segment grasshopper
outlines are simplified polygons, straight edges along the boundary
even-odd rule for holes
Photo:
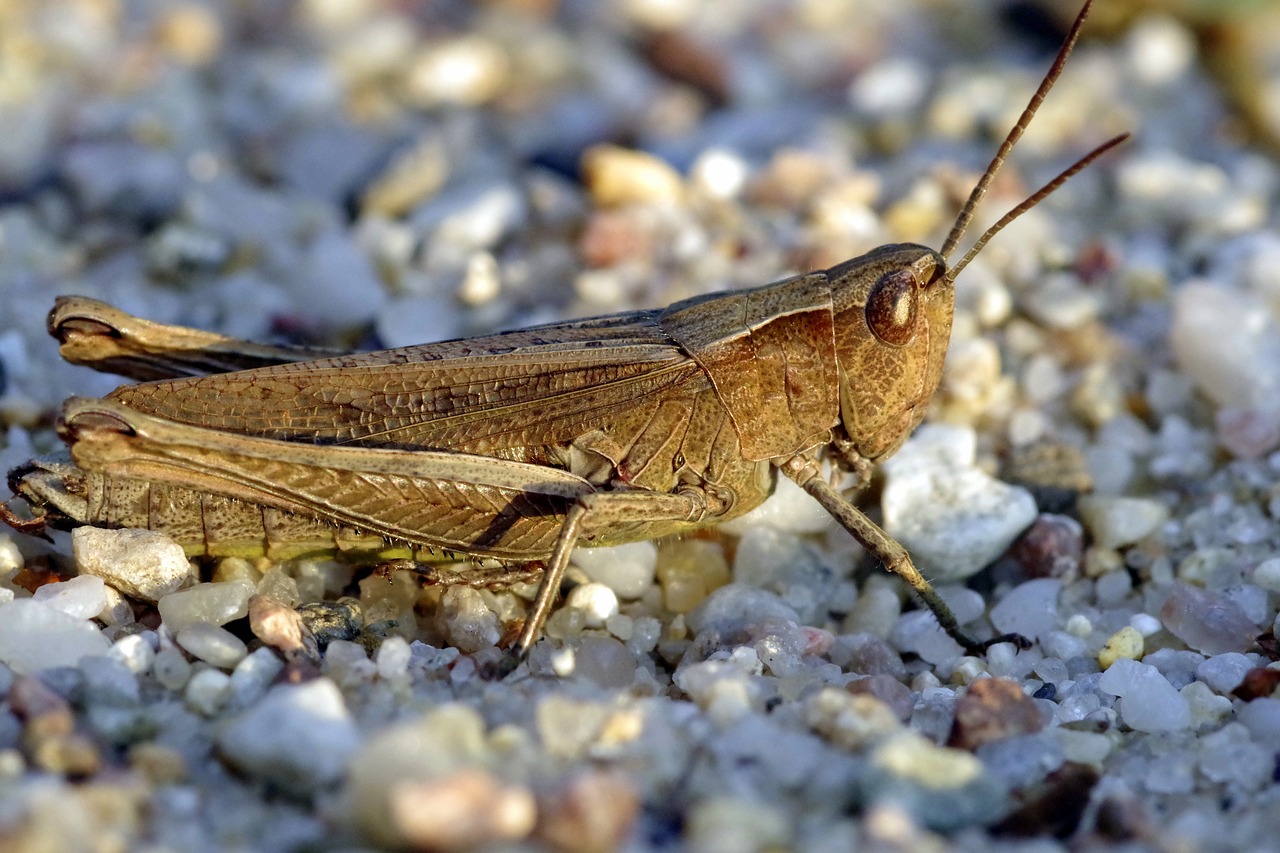
[[[739,516],[766,500],[779,473],[797,482],[890,570],[904,578],[962,647],[979,649],[901,547],[823,476],[822,461],[866,484],[872,465],[893,453],[920,422],[940,378],[951,327],[955,278],[997,232],[1125,137],[1119,136],[1094,149],[992,225],[954,267],[947,264],[994,177],[1057,78],[1075,43],[1092,2],[1086,2],[1043,81],[968,197],[940,251],[913,244],[887,245],[833,267],[752,289],[697,297],[670,306],[379,352],[337,355],[251,344],[204,332],[149,323],[89,299],[60,298],[48,322],[66,360],[148,382],[120,387],[103,399],[70,398],[57,425],[71,463],[36,460],[9,473],[10,486],[32,509],[31,519],[0,506],[0,519],[29,532],[80,524],[143,527],[169,532],[193,554],[256,554],[282,558],[320,551],[361,552],[400,568],[429,558],[428,549],[498,562],[474,570],[472,582],[542,578],[516,647],[523,654],[540,635],[573,550],[676,534]]]

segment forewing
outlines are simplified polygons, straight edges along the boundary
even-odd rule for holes
[[[121,387],[110,397],[136,410],[175,421],[235,433],[310,443],[410,449],[449,449],[480,453],[567,441],[658,394],[705,381],[697,365],[660,329],[654,312],[639,312],[534,328],[490,336],[208,376]]]

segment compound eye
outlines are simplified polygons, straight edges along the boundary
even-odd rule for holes
[[[865,315],[868,326],[874,335],[884,342],[896,347],[904,346],[912,340],[916,331],[918,308],[918,286],[910,270],[897,270],[884,275],[873,286],[868,296],[865,308]]]

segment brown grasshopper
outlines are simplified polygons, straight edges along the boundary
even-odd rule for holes
[[[35,518],[23,520],[3,505],[0,518],[27,531],[84,524],[145,527],[167,531],[194,553],[294,556],[319,550],[367,551],[381,560],[422,558],[430,548],[527,568],[476,570],[481,583],[541,573],[541,585],[516,647],[524,653],[539,636],[575,547],[609,545],[678,533],[739,516],[767,499],[778,472],[794,480],[922,598],[948,633],[968,649],[977,648],[904,550],[822,476],[822,459],[866,482],[871,464],[892,454],[921,421],[940,378],[952,321],[955,278],[993,235],[1125,137],[1100,145],[989,228],[953,268],[947,263],[992,180],[1057,78],[1091,7],[1086,1],[1046,77],[978,182],[939,252],[920,245],[888,245],[828,269],[737,292],[697,297],[660,309],[619,314],[380,352],[322,357],[316,352],[254,345],[204,332],[147,323],[89,299],[60,298],[48,322],[66,360],[150,382],[120,387],[103,400],[69,398],[57,425],[74,465],[38,460],[10,472],[10,488],[30,505]]]

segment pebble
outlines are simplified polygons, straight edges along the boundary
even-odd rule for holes
[[[1100,667],[1104,671],[1110,668],[1117,660],[1124,659],[1137,660],[1142,657],[1144,650],[1144,636],[1131,626],[1124,626],[1109,638],[1098,653],[1097,659]]]
[[[255,594],[248,601],[248,613],[250,629],[254,635],[266,645],[289,655],[300,654],[310,650],[313,655],[318,655],[315,637],[304,624],[302,614],[280,601],[262,594]]]
[[[1242,683],[1246,674],[1256,666],[1251,659],[1243,654],[1232,652],[1213,656],[1204,660],[1196,669],[1196,678],[1203,682],[1218,694],[1229,695]]]
[[[103,610],[107,603],[106,586],[100,577],[85,575],[62,582],[46,584],[36,589],[32,597],[47,606],[82,620],[95,617]]]
[[[1019,562],[1028,576],[1054,578],[1069,582],[1079,576],[1084,553],[1083,528],[1079,522],[1067,516],[1042,512],[1035,521],[1017,540],[1010,549],[1010,556]]]
[[[137,675],[144,675],[150,672],[156,656],[156,652],[149,639],[141,634],[131,634],[116,640],[112,645],[108,653],[112,657],[122,663]]]
[[[934,580],[959,580],[973,575],[999,556],[1036,518],[1036,505],[1026,489],[1009,486],[995,479],[974,466],[976,436],[971,429],[933,424],[920,428],[901,450],[883,465],[886,481],[882,501],[886,531],[910,551],[919,568]]]
[[[230,677],[225,673],[218,670],[209,668],[193,667],[190,676],[186,681],[183,693],[185,702],[188,708],[206,717],[213,717],[222,709],[230,694]]]
[[[72,532],[73,553],[80,574],[98,577],[125,594],[144,601],[155,602],[179,589],[188,582],[192,568],[182,548],[167,537],[155,532],[129,529],[113,530],[81,526]]]
[[[1192,648],[1209,656],[1232,652],[1243,652],[1252,647],[1257,629],[1235,602],[1214,592],[1177,582],[1160,610],[1160,618],[1166,629]]]
[[[162,686],[171,691],[181,691],[187,683],[191,674],[191,665],[182,652],[175,648],[162,648],[156,654],[153,664],[153,672],[156,679]]]
[[[255,590],[254,583],[239,580],[201,584],[188,589],[166,595],[156,603],[163,622],[175,636],[188,627],[202,622],[218,627],[234,620],[245,617],[248,613],[248,603]]]
[[[1148,732],[1172,732],[1184,730],[1191,725],[1191,710],[1187,701],[1154,666],[1126,658],[1119,658],[1103,675],[1098,683],[1099,689],[1121,698],[1118,706],[1123,723],[1136,730]]]
[[[948,746],[973,751],[984,745],[1015,736],[1033,734],[1041,730],[1045,724],[1045,717],[1036,701],[1024,693],[1019,682],[1003,678],[985,678],[974,681],[956,702],[955,718]]]
[[[107,654],[111,644],[94,624],[38,601],[27,599],[16,599],[0,605],[0,661],[18,674],[27,674],[54,667],[75,666],[83,657]]]
[[[539,841],[565,853],[605,853],[621,849],[639,818],[641,810],[640,794],[628,778],[616,772],[589,769],[575,775],[553,793],[540,798],[535,836]]]
[[[788,478],[778,478],[774,491],[764,503],[745,514],[720,525],[721,530],[739,536],[762,525],[797,534],[814,534],[836,529],[837,525],[832,516],[798,485]]]
[[[1080,498],[1078,505],[1081,517],[1099,547],[1112,549],[1132,545],[1148,536],[1168,519],[1168,510],[1162,503],[1149,499],[1113,496],[1087,495]]]
[[[677,201],[683,193],[683,183],[679,174],[666,162],[648,153],[611,145],[598,145],[590,148],[583,154],[580,168],[584,184],[596,205],[607,208],[633,204],[646,204]]]
[[[1181,285],[1174,298],[1174,314],[1169,333],[1169,344],[1179,365],[1193,380],[1197,388],[1219,407],[1273,407],[1280,394],[1280,323],[1264,301],[1253,294],[1196,281]]]
[[[572,560],[590,579],[608,587],[621,599],[637,599],[653,586],[658,558],[658,549],[653,542],[645,541],[604,548],[582,548],[575,550]]]
[[[362,739],[337,686],[327,678],[318,678],[301,685],[282,684],[272,688],[262,699],[229,723],[216,738],[219,752],[230,765],[252,777],[299,795],[308,795],[337,783],[343,776],[347,761],[360,746]]]
[[[440,851],[472,850],[483,846],[522,839],[531,833],[537,821],[537,804],[531,792],[525,788],[504,783],[487,771],[480,769],[466,769],[432,779],[405,783],[396,787],[391,794],[390,811],[395,831],[413,848]]]
[[[219,669],[231,669],[245,657],[248,651],[244,642],[223,628],[203,622],[197,622],[176,632],[175,638],[179,645],[193,656]]]
[[[442,604],[449,643],[466,655],[496,645],[502,634],[497,614],[490,610],[480,592],[468,587],[455,586],[447,589],[442,598]]]
[[[715,543],[695,540],[683,540],[664,544],[660,562],[656,571],[663,595],[663,604],[670,612],[679,614],[690,613],[712,593],[730,582],[731,574],[723,549]]]
[[[1013,588],[991,609],[990,618],[997,631],[1002,634],[1011,633],[1040,640],[1058,626],[1058,598],[1063,586],[1061,580],[1045,578],[1028,581]]]

